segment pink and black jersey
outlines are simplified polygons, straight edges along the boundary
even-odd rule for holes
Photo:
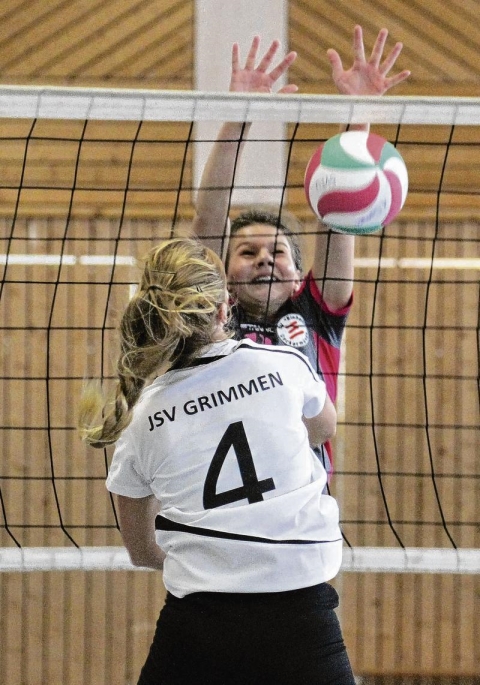
[[[239,305],[234,305],[232,313],[232,325],[237,339],[247,338],[261,344],[286,345],[299,350],[306,356],[318,374],[325,382],[329,396],[335,402],[337,394],[337,383],[340,359],[340,345],[351,305],[351,301],[342,309],[335,312],[330,311],[324,301],[313,275],[310,271],[303,281],[300,289],[294,298],[289,299],[278,311],[275,322],[264,323],[251,320]],[[331,472],[332,455],[330,443],[325,444],[327,454],[319,454],[328,472]]]

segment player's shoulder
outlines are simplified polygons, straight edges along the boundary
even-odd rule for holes
[[[258,343],[248,339],[244,339],[239,341],[233,351],[234,354],[240,354],[244,353],[248,355],[259,357],[260,356],[270,357],[283,360],[285,363],[300,364],[306,366],[309,370],[313,370],[309,361],[306,355],[300,351],[287,345],[271,345]]]

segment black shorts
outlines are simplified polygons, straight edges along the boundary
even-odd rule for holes
[[[329,684],[354,685],[354,679],[335,609],[338,605],[338,595],[331,585],[323,583],[316,586],[288,592],[248,594],[210,593],[193,593],[180,600],[168,592],[165,604],[161,611],[151,648],[137,685],[325,685]]]

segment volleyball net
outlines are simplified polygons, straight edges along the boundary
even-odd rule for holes
[[[76,410],[85,378],[112,379],[117,350],[116,324],[138,278],[137,262],[158,239],[189,228],[200,171],[220,121],[254,121],[247,147],[255,168],[251,174],[239,167],[231,214],[250,198],[289,209],[301,219],[306,263],[311,259],[313,234],[319,229],[303,195],[303,175],[309,157],[319,143],[338,132],[338,126],[365,122],[399,148],[409,170],[410,190],[405,206],[397,220],[377,234],[356,238],[355,299],[345,338],[338,399],[339,428],[335,444],[336,468],[331,491],[339,499],[345,543],[344,571],[480,573],[479,482],[479,324],[480,100],[469,98],[351,98],[344,96],[284,96],[145,91],[2,87],[0,91],[0,297],[2,418],[0,432],[0,571],[56,570],[118,570],[131,568],[120,538],[114,501],[106,490],[105,479],[112,452],[87,449],[76,433]],[[212,240],[222,241],[225,235],[221,226]]]

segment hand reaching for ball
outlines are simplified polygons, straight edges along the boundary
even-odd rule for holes
[[[356,25],[354,31],[354,62],[350,69],[344,70],[341,58],[335,49],[328,49],[327,53],[332,69],[332,77],[340,94],[351,95],[382,95],[390,89],[407,79],[411,73],[408,69],[390,77],[387,76],[394,65],[403,48],[402,43],[398,41],[382,63],[383,52],[388,35],[388,29],[381,29],[374,44],[370,58],[367,60],[365,55],[362,26]]]

